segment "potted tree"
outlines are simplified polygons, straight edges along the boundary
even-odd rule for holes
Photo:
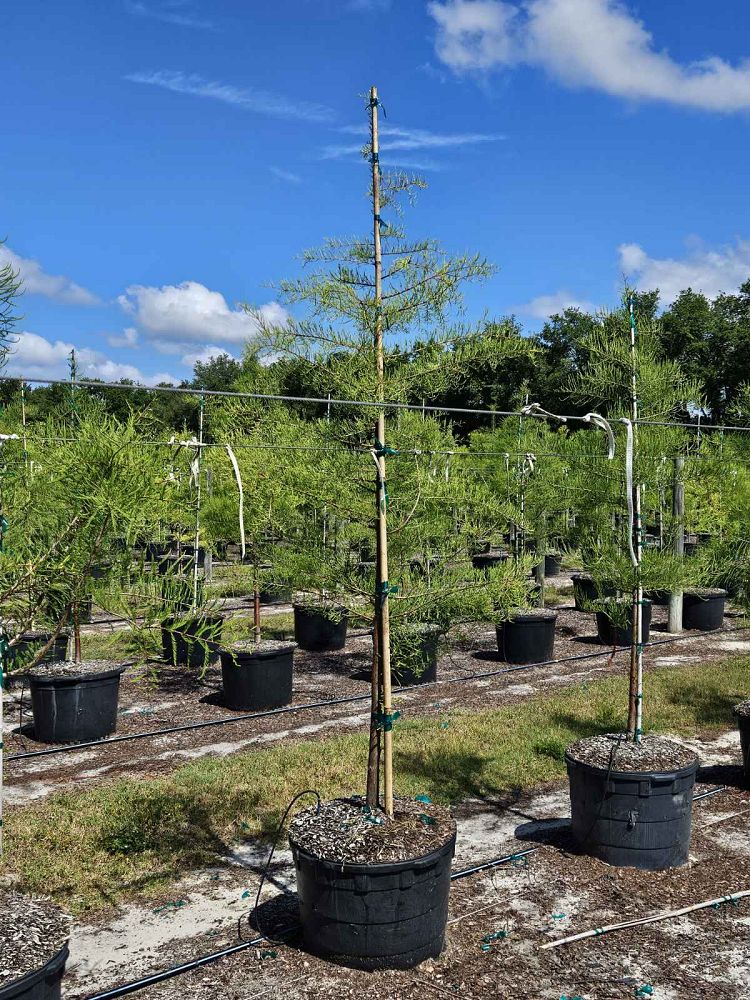
[[[395,795],[392,752],[394,722],[391,668],[391,608],[397,598],[389,561],[388,524],[395,503],[386,484],[386,458],[397,459],[386,436],[386,404],[406,400],[415,377],[437,385],[447,372],[469,371],[477,355],[499,359],[524,348],[497,325],[473,341],[446,322],[462,281],[488,275],[488,266],[478,258],[447,259],[432,241],[407,241],[399,225],[386,222],[381,212],[395,213],[398,195],[415,187],[408,176],[381,174],[378,137],[378,94],[373,87],[368,103],[371,136],[367,151],[371,167],[372,229],[366,238],[330,241],[322,251],[312,251],[305,259],[321,266],[312,276],[282,285],[288,301],[307,304],[313,315],[270,332],[269,348],[304,360],[306,381],[316,395],[366,402],[369,406],[338,410],[337,435],[367,448],[362,460],[376,475],[369,485],[376,539],[375,593],[369,597],[375,626],[372,679],[372,714],[366,796],[325,803],[297,815],[290,829],[305,943],[313,951],[362,968],[410,967],[442,950],[456,826],[448,811],[430,803],[410,801]],[[435,331],[415,345],[404,340],[415,323]]]
[[[630,591],[630,683],[627,726],[625,732],[594,735],[575,742],[566,752],[571,799],[572,829],[581,849],[613,864],[658,870],[686,863],[689,848],[693,787],[699,761],[692,750],[643,730],[643,671],[644,584],[657,589],[669,586],[667,579],[645,579],[650,566],[642,550],[641,516],[643,489],[649,470],[669,448],[679,448],[684,434],[677,428],[638,424],[641,419],[662,423],[684,412],[699,397],[697,387],[684,377],[678,366],[662,357],[658,333],[658,321],[647,314],[637,326],[635,297],[629,294],[622,309],[601,316],[601,323],[586,333],[582,346],[588,361],[569,386],[573,394],[606,406],[609,418],[625,426],[620,438],[622,481],[627,511],[622,550],[606,568],[619,590]],[[621,605],[607,605],[611,619],[625,610]],[[590,469],[580,473],[591,479]]]

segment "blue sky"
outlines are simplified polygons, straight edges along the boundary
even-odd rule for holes
[[[10,371],[30,377],[64,377],[66,353],[75,345],[85,373],[106,378],[186,378],[194,360],[224,350],[238,356],[254,328],[237,303],[263,305],[271,318],[282,315],[270,284],[298,272],[297,253],[328,235],[358,233],[367,227],[366,169],[356,152],[365,115],[360,96],[375,82],[387,110],[382,161],[421,170],[431,185],[407,220],[411,233],[438,237],[450,251],[479,251],[500,267],[497,275],[467,297],[470,315],[515,313],[527,329],[537,329],[546,314],[567,304],[604,305],[615,302],[624,273],[640,287],[661,287],[666,302],[687,284],[713,294],[734,289],[750,275],[750,232],[746,195],[750,98],[750,7],[742,0],[633,3],[610,0],[216,0],[27,0],[3,16],[4,103],[0,165],[0,236],[8,238],[3,255],[20,269],[25,282],[19,340]]]

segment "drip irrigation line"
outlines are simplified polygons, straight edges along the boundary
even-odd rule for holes
[[[287,706],[256,713],[244,713],[240,715],[184,724],[177,726],[144,732],[111,737],[103,739],[8,755],[5,759],[7,763],[25,759],[63,754],[69,752],[156,737],[181,732],[187,732],[257,719],[370,700],[372,694],[368,693],[323,701]],[[397,694],[417,690],[424,690],[433,686],[448,685],[500,676],[516,672],[604,657],[608,655],[606,648],[594,652],[529,664],[512,665],[489,671],[475,672],[455,678],[442,678],[423,684],[393,689]],[[653,640],[644,644],[644,648],[705,637],[704,633],[675,636],[667,639]],[[750,625],[712,631],[711,635],[750,630]],[[629,653],[629,647],[624,646],[610,650],[609,655],[614,656]]]
[[[258,936],[251,940],[210,953],[201,957],[108,990],[89,996],[84,1000],[116,1000],[150,986],[158,984],[185,973],[198,969],[221,959],[261,945],[269,940],[264,936]],[[452,872],[450,877],[451,882],[490,870],[503,865],[524,859],[541,850],[545,844],[535,847],[505,855],[495,859]],[[275,933],[275,940],[288,937],[299,929],[298,924]],[[727,786],[721,786],[693,797],[693,802],[725,790]]]

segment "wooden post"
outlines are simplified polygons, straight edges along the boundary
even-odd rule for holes
[[[377,688],[379,708],[371,724],[382,732],[383,792],[383,809],[390,818],[393,814],[392,718],[390,649],[389,594],[388,565],[386,468],[384,451],[386,442],[385,410],[381,410],[377,416],[375,461],[377,465],[376,490],[376,573],[375,628],[377,632],[373,662],[372,682],[373,702]],[[384,402],[384,356],[382,302],[382,267],[380,203],[380,182],[377,87],[372,87],[370,93],[370,113],[372,184],[374,291],[374,348],[378,402]],[[368,787],[368,800],[371,796],[372,789]],[[372,771],[368,765],[368,777]]]
[[[547,519],[546,514],[542,514],[540,519],[539,530],[537,531],[536,546],[536,555],[537,561],[534,571],[535,581],[539,587],[539,591],[536,601],[536,607],[544,608],[545,602],[546,563],[547,543]]]
[[[673,552],[681,559],[684,555],[684,484],[683,480],[684,458],[679,457],[674,459],[672,507],[673,519]],[[682,632],[683,602],[683,593],[681,589],[670,592],[668,615],[668,621],[667,632],[674,634]]]
[[[638,433],[637,423],[639,411],[637,392],[637,336],[633,295],[629,301],[631,371],[631,402],[632,448],[631,461],[633,470],[632,499],[633,510],[632,545],[634,554],[635,584],[632,595],[632,626],[629,687],[628,735],[635,743],[640,743],[642,731],[643,668],[642,621],[643,592],[640,569],[642,553],[641,496],[642,488],[637,479],[639,471],[636,464]]]

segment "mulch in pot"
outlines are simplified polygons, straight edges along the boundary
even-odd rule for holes
[[[0,951],[0,989],[41,968],[59,953],[66,943],[70,935],[70,917],[49,900],[31,897],[11,890],[1,890],[0,895],[0,940],[2,944]]]
[[[616,772],[667,772],[680,770],[691,765],[697,759],[694,751],[666,738],[650,734],[644,735],[638,744],[629,739],[622,733],[611,733],[583,738],[568,747],[567,754],[576,761]]]
[[[122,666],[119,662],[108,660],[86,660],[79,663],[72,661],[60,661],[39,664],[30,671],[28,676],[35,679],[73,678],[78,677],[84,679],[89,676],[110,671]]]
[[[289,833],[295,844],[317,857],[330,861],[351,864],[393,863],[425,856],[445,845],[455,834],[456,824],[448,809],[432,803],[413,799],[397,798],[394,802],[394,817],[390,820],[380,808],[370,811],[362,797],[353,797],[349,799],[338,799],[321,803],[320,812],[314,807],[301,811],[293,820]]]

